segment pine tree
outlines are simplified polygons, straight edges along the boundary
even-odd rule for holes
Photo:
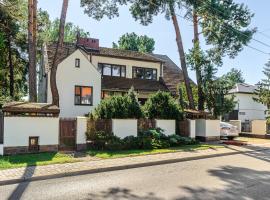
[[[255,101],[263,104],[267,106],[267,110],[265,111],[268,115],[269,114],[270,104],[270,59],[265,65],[263,72],[263,73],[265,76],[258,84],[258,86],[254,93],[255,97],[253,98],[254,100]],[[266,117],[269,118],[269,116]]]

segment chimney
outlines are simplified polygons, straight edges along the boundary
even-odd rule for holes
[[[83,38],[78,36],[77,43],[77,45],[85,48],[86,49],[99,51],[99,39],[89,38]]]

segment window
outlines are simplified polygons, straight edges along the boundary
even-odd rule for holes
[[[247,113],[243,112],[239,112],[239,115],[245,115]]]
[[[79,68],[80,66],[80,59],[76,58],[75,61],[75,67]]]
[[[39,151],[39,137],[29,137],[29,151]]]
[[[102,75],[107,76],[124,77],[126,77],[126,66],[120,65],[109,64],[99,63],[98,66],[98,70]]]
[[[87,86],[75,86],[75,105],[92,105],[93,103],[93,87]]]
[[[147,68],[137,67],[133,67],[133,78],[144,79],[153,80],[157,80],[157,69]]]

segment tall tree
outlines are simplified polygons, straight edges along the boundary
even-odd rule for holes
[[[113,42],[113,48],[136,51],[147,53],[152,53],[154,50],[155,43],[154,39],[147,36],[145,35],[139,36],[135,33],[133,32],[131,33],[127,33],[121,36],[119,39],[117,44]]]
[[[233,0],[220,1],[200,0],[186,0],[189,19],[193,18],[194,32],[194,46],[190,53],[192,58],[189,57],[189,61],[193,58],[192,64],[193,69],[196,71],[196,75],[198,86],[198,97],[199,95],[198,109],[200,110],[204,108],[204,103],[206,96],[203,91],[202,74],[203,68],[203,64],[207,64],[207,60],[202,62],[201,58],[211,58],[217,65],[221,65],[223,56],[227,55],[233,58],[236,56],[251,39],[255,29],[247,29],[253,16],[247,8],[242,4],[233,3]],[[202,33],[206,41],[206,45],[211,45],[211,49],[207,51],[208,56],[198,55],[201,53],[199,41],[199,24],[202,28],[201,34]],[[193,5],[193,9],[189,9],[192,7]]]
[[[61,15],[60,20],[59,29],[59,33],[57,45],[54,57],[52,66],[51,68],[50,81],[52,96],[52,104],[55,105],[59,106],[59,95],[56,81],[56,77],[57,69],[59,62],[59,54],[63,53],[62,50],[63,52],[64,33],[65,24],[67,11],[68,5],[69,0],[63,0]]]
[[[221,80],[226,80],[227,83],[229,88],[233,88],[237,83],[244,83],[245,81],[244,76],[243,78],[243,74],[241,70],[237,70],[236,68],[232,68],[229,72],[219,78],[223,79]]]
[[[183,44],[180,28],[176,13],[177,9],[181,9],[181,1],[179,0],[155,0],[151,1],[141,0],[133,1],[131,0],[132,4],[131,8],[130,9],[132,14],[135,19],[136,20],[140,20],[141,24],[146,25],[147,25],[152,22],[153,18],[153,16],[157,15],[161,13],[165,13],[166,18],[172,20],[175,32],[177,45],[180,59],[181,66],[183,73],[187,94],[189,102],[189,108],[194,109],[195,109],[194,98],[193,100],[192,90],[188,73],[185,54]]]
[[[21,98],[26,92],[25,78],[26,71],[27,73],[26,66],[27,64],[25,56],[26,50],[25,48],[26,44],[26,35],[22,34],[23,32],[21,27],[24,22],[24,8],[24,2],[17,0],[3,0],[0,5],[0,57],[0,107],[7,100],[17,100]]]
[[[267,110],[265,111],[267,114],[267,119],[269,119],[270,118],[269,114],[270,106],[270,59],[265,65],[263,72],[265,78],[264,78],[257,84],[258,86],[254,93],[255,97],[253,98],[254,100],[255,101],[263,104],[267,106]]]
[[[76,42],[77,37],[77,33],[80,32],[80,36],[83,37],[89,37],[90,35],[91,34],[78,26],[74,25],[72,22],[68,22],[66,23],[65,24],[65,29],[64,27],[65,32],[64,37],[64,42],[67,42],[72,43]],[[60,21],[57,17],[57,19],[48,22],[44,31],[43,29],[42,36],[42,41],[45,42],[53,42],[58,40],[59,32],[59,27]]]
[[[36,17],[37,9],[37,1],[35,0],[28,0],[28,32],[29,58],[29,99],[32,103],[37,101],[36,77],[36,31],[37,21]]]

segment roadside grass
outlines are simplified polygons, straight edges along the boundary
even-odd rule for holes
[[[55,164],[59,164],[76,162],[80,162],[81,160],[70,155],[59,153],[38,153],[34,154],[26,154],[16,155],[4,156],[0,156],[0,170],[15,168],[30,166],[37,166]],[[85,152],[86,156],[96,157],[101,159],[118,158],[147,155],[156,154],[169,153],[176,152],[193,151],[211,149],[223,148],[223,146],[216,145],[200,144],[194,145],[185,145],[183,146],[164,149],[140,150],[134,150],[112,151],[98,151],[90,150]]]
[[[14,168],[30,166],[35,166],[46,165],[55,164],[68,163],[80,161],[77,158],[77,160],[70,155],[63,154],[59,153],[38,153],[36,154],[28,154],[16,155],[4,156],[0,156],[0,170]]]
[[[139,149],[141,150],[130,150],[114,151],[110,151],[92,150],[88,150],[86,153],[87,155],[103,159],[115,158],[119,158],[135,156],[147,155],[156,154],[169,153],[178,152],[203,150],[212,149],[222,148],[225,146],[215,145],[201,144],[198,144],[194,145],[186,145],[178,147],[169,148],[165,149],[159,149],[145,150]]]

